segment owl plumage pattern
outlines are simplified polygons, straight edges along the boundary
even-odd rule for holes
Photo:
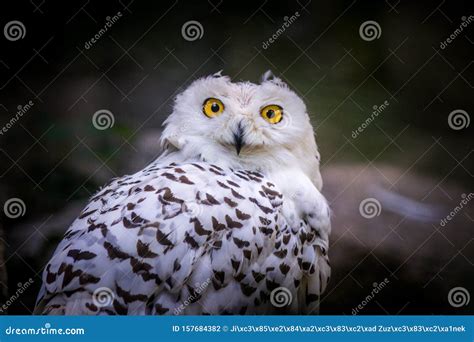
[[[320,297],[329,281],[330,269],[327,253],[330,230],[330,209],[320,191],[322,183],[319,171],[319,156],[312,127],[303,101],[280,80],[266,72],[260,84],[245,82],[233,83],[221,73],[195,81],[176,98],[173,112],[166,121],[161,140],[163,152],[155,161],[135,174],[114,179],[94,196],[68,230],[44,270],[43,281],[35,310],[36,314],[94,315],[105,314],[116,315],[314,314],[318,312]]]

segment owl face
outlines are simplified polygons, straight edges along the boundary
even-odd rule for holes
[[[264,161],[298,158],[306,152],[314,159],[315,145],[313,130],[303,101],[278,78],[267,77],[259,84],[244,82],[233,83],[228,77],[217,75],[196,80],[176,98],[173,112],[166,121],[162,139],[176,148],[184,151],[190,156],[199,156],[204,160],[215,162],[226,162],[231,165],[254,164]]]

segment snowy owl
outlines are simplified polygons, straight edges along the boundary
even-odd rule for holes
[[[331,275],[327,252],[330,229],[330,209],[321,192],[322,182],[319,169],[320,158],[311,123],[304,102],[280,79],[266,72],[259,84],[232,81],[219,73],[196,80],[176,98],[172,113],[165,122],[161,138],[162,154],[148,166],[134,174],[114,179],[95,194],[65,234],[43,273],[43,284],[38,297],[35,313],[77,315],[116,314],[123,315],[186,314],[313,314],[317,312],[320,297]]]

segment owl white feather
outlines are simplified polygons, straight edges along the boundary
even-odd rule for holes
[[[139,172],[112,180],[95,195],[69,229],[45,269],[35,312],[39,314],[73,314],[77,315],[116,314],[140,315],[151,314],[313,314],[317,312],[320,297],[329,281],[330,271],[327,253],[330,230],[330,212],[327,202],[320,192],[322,184],[319,168],[319,155],[312,126],[304,103],[284,82],[266,72],[260,84],[245,82],[234,83],[219,73],[195,81],[176,98],[173,112],[165,122],[161,141],[164,151],[155,161]]]

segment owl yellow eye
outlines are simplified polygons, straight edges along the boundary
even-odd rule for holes
[[[225,109],[223,103],[219,100],[215,98],[209,98],[204,101],[203,106],[203,112],[207,117],[212,118],[217,116],[221,114],[224,110]]]
[[[277,105],[269,105],[264,107],[261,111],[261,116],[268,122],[272,124],[274,124],[278,123],[282,120],[283,114],[283,108]]]

